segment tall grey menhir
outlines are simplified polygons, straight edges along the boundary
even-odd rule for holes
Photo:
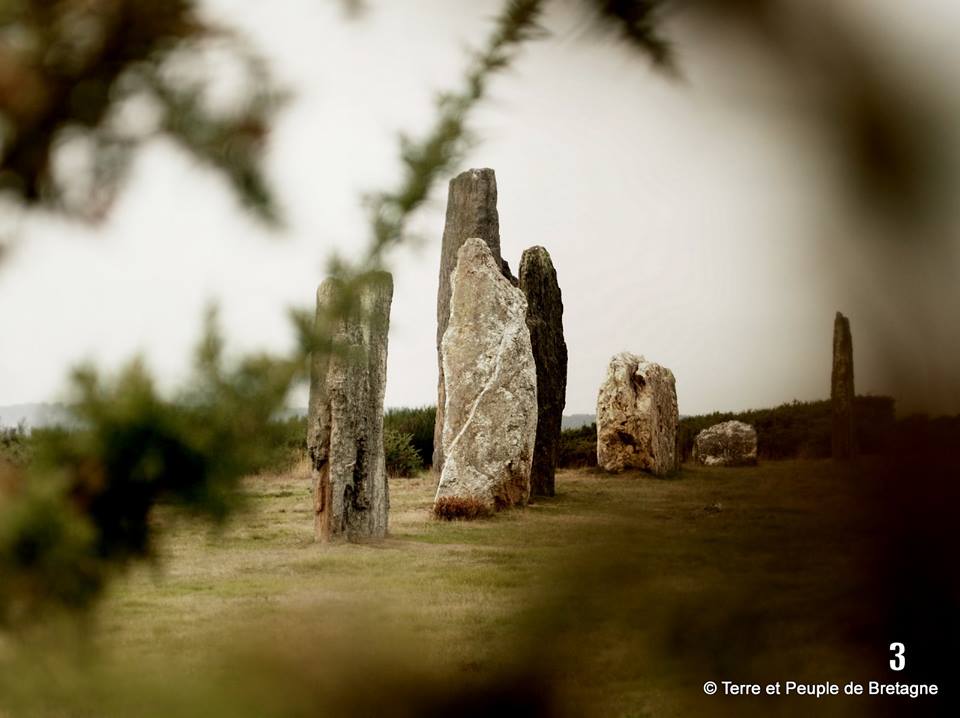
[[[436,338],[439,373],[437,409],[435,422],[433,466],[438,473],[442,472],[444,458],[442,444],[445,392],[441,347],[442,340],[449,323],[451,291],[451,275],[456,267],[459,249],[468,238],[480,238],[486,243],[505,276],[515,282],[501,256],[496,176],[493,169],[469,169],[452,179],[449,184],[445,224],[442,241],[437,304],[437,333]]]
[[[373,275],[359,291],[359,300],[352,303],[343,301],[341,281],[332,278],[325,280],[317,291],[317,325],[329,332],[330,348],[315,353],[312,359],[307,434],[308,451],[312,466],[316,540],[326,542],[339,538],[354,539],[385,536],[387,528],[389,502],[383,438],[383,407],[385,394],[388,328],[393,289],[392,276],[384,272]]]

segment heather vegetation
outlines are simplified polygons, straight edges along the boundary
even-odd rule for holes
[[[736,420],[752,425],[757,431],[759,459],[824,458],[831,456],[831,401],[823,401],[786,403],[774,408],[750,410],[741,412],[715,412],[711,414],[681,418],[679,429],[682,456],[686,460],[690,458],[695,437],[700,431],[720,422]],[[881,396],[858,396],[855,403],[857,438],[860,451],[869,454],[881,452],[896,426],[894,399]]]
[[[423,462],[419,453],[412,443],[412,435],[385,428],[384,433],[384,445],[386,468],[389,477],[408,478],[415,476],[423,469]]]
[[[597,452],[596,448],[597,436],[596,422],[576,428],[562,429],[558,449],[558,466],[564,468],[570,468],[593,467],[597,465]]]
[[[434,429],[436,413],[435,405],[415,408],[394,408],[386,411],[384,417],[384,430],[408,436],[410,445],[416,452],[424,466],[429,466],[434,453]],[[388,464],[390,459],[388,454]]]

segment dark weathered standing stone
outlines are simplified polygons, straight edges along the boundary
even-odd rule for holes
[[[531,479],[531,496],[553,496],[555,492],[555,475],[566,389],[568,355],[564,339],[562,318],[563,310],[562,297],[555,269],[546,248],[535,246],[524,251],[519,270],[519,286],[526,296],[528,304],[526,323],[529,330],[536,367],[538,408],[538,419]]]
[[[835,318],[833,344],[833,361],[831,381],[832,427],[832,454],[834,459],[840,460],[849,459],[857,454],[854,409],[855,396],[854,379],[853,350],[849,320],[838,311]]]
[[[459,249],[468,238],[480,238],[487,244],[505,276],[516,284],[501,257],[496,177],[493,169],[470,169],[450,180],[444,232],[442,242],[437,305],[437,351],[439,372],[437,409],[435,422],[433,466],[438,473],[442,472],[443,460],[442,436],[445,400],[445,389],[441,350],[441,342],[449,322],[451,290],[451,275],[456,267]]]
[[[383,439],[383,407],[386,379],[387,339],[393,286],[390,274],[382,273],[373,277],[361,291],[359,311],[347,317],[330,317],[330,309],[337,305],[341,282],[328,278],[317,291],[317,320],[330,326],[331,342],[338,352],[316,352],[312,361],[307,433],[308,452],[312,465],[316,540],[325,542],[342,537],[350,539],[385,536],[389,502]]]

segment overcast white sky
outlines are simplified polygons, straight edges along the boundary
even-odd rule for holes
[[[955,360],[960,344],[951,308],[960,305],[955,287],[960,251],[915,270],[941,292],[928,298],[933,315],[921,323],[897,313],[887,276],[875,269],[850,239],[837,190],[836,161],[819,140],[809,109],[747,48],[732,54],[721,31],[705,34],[680,27],[673,33],[685,79],[681,83],[653,73],[644,61],[584,35],[577,15],[561,2],[547,19],[554,37],[530,45],[512,72],[500,78],[474,125],[482,140],[463,166],[493,166],[498,176],[503,254],[515,270],[523,248],[540,243],[550,250],[562,285],[570,362],[566,413],[592,412],[610,355],[628,349],[674,370],[682,414],[766,406],[828,396],[833,312],[839,308],[852,317],[858,392],[903,394],[887,370],[891,340],[899,346],[899,367],[915,379],[909,403],[942,411],[960,412]],[[232,348],[285,351],[293,345],[286,307],[310,305],[330,250],[355,248],[367,239],[360,193],[393,185],[397,177],[395,132],[423,133],[431,119],[433,93],[458,83],[464,64],[463,47],[481,42],[499,2],[428,0],[374,2],[364,19],[347,22],[332,0],[210,0],[210,14],[243,29],[295,96],[272,136],[268,168],[286,212],[287,230],[267,233],[245,215],[221,180],[166,143],[156,141],[143,152],[107,224],[92,230],[44,219],[29,222],[24,240],[0,268],[0,405],[59,399],[70,367],[87,358],[112,369],[139,352],[168,386],[185,374],[207,301],[217,300]],[[439,250],[446,186],[414,223],[425,244],[397,254],[386,405],[423,405],[436,401],[435,308]],[[960,24],[959,8],[944,0],[905,4],[889,0],[870,4],[870,21],[881,33],[900,25],[891,57],[921,64],[936,57],[953,82],[960,63],[952,35]],[[934,341],[941,351],[924,351],[923,341]],[[833,281],[839,267],[852,282]]]

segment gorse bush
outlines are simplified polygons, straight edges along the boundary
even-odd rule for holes
[[[597,465],[597,432],[596,423],[572,429],[565,429],[561,431],[560,440],[558,448],[557,467],[562,468],[576,468],[593,467]]]
[[[423,462],[419,453],[412,443],[412,435],[399,432],[392,429],[385,429],[383,434],[387,474],[391,477],[413,477],[423,469]]]
[[[141,363],[133,362],[113,380],[105,380],[90,368],[74,372],[72,410],[80,428],[74,430],[44,431],[31,436],[32,456],[28,464],[4,474],[0,509],[0,625],[37,614],[49,607],[75,608],[90,605],[111,573],[134,559],[152,556],[156,526],[151,520],[152,508],[159,503],[172,504],[215,521],[223,521],[236,500],[239,479],[264,467],[283,438],[282,425],[272,420],[282,406],[293,376],[302,362],[282,362],[254,356],[228,368],[222,358],[222,344],[212,317],[197,355],[196,374],[182,394],[170,399],[161,397]]]
[[[386,410],[384,418],[384,431],[393,431],[410,436],[410,442],[417,452],[423,465],[431,466],[434,449],[434,429],[436,414],[436,408],[432,406],[417,408],[403,408]]]

